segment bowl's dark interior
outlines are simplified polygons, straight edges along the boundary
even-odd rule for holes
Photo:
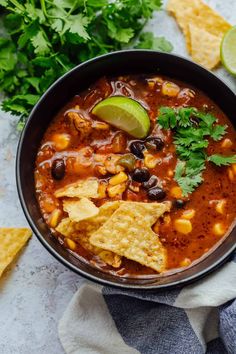
[[[215,101],[235,125],[236,121],[236,113],[235,94],[221,81],[212,74],[195,64],[182,58],[167,54],[149,51],[126,51],[109,54],[92,60],[81,65],[74,69],[59,80],[49,89],[34,109],[22,134],[18,150],[17,165],[17,181],[20,198],[28,220],[40,240],[53,255],[73,270],[91,279],[112,285],[117,285],[125,287],[152,288],[168,287],[190,281],[205,274],[222,263],[233,250],[236,237],[235,229],[209,256],[190,268],[175,274],[167,276],[159,276],[155,279],[126,279],[118,278],[95,269],[76,258],[60,245],[55,238],[51,236],[49,230],[43,220],[35,197],[34,180],[34,167],[35,157],[42,137],[49,123],[56,113],[74,96],[104,75],[113,75],[138,73],[158,73],[182,80],[202,90]]]

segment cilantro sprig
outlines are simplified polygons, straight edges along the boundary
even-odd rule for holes
[[[121,49],[128,46],[135,46],[137,41],[137,48],[158,49],[164,51],[172,51],[172,45],[163,38],[156,38],[150,33],[143,34],[136,40],[140,32],[155,10],[160,10],[163,0],[88,0],[84,1],[78,0],[43,0],[37,1],[25,0],[0,0],[0,13],[3,13],[2,19],[5,35],[0,35],[0,91],[7,97],[3,102],[2,106],[4,110],[23,117],[27,116],[34,105],[45,91],[56,79],[75,66],[86,60],[104,53]]]
[[[162,107],[159,110],[158,122],[162,129],[172,129],[174,132],[174,142],[179,159],[177,163],[174,177],[181,188],[184,196],[186,196],[194,191],[203,181],[202,173],[206,165],[206,161],[211,162],[218,166],[225,166],[236,162],[236,155],[230,156],[226,156],[218,154],[207,156],[206,149],[209,144],[209,138],[219,142],[226,133],[227,125],[219,125],[215,116],[209,113],[201,112],[194,107],[182,107],[178,108]]]

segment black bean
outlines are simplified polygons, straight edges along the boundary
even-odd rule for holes
[[[135,141],[130,144],[130,151],[136,156],[140,158],[144,158],[143,151],[145,148],[145,146],[143,142],[141,141]]]
[[[165,198],[166,197],[166,193],[163,189],[158,187],[154,187],[154,188],[148,190],[147,194],[149,199],[152,200],[161,200]]]
[[[174,201],[174,206],[178,209],[179,209],[183,208],[186,203],[186,202],[180,199],[178,199]]]
[[[143,185],[143,188],[147,189],[154,188],[152,187],[156,186],[157,182],[158,182],[158,178],[154,175],[152,175],[148,181],[144,182],[143,181],[142,187]]]
[[[57,159],[53,161],[51,171],[52,177],[57,180],[61,180],[65,175],[65,163],[64,163],[63,159]]]
[[[136,168],[133,173],[132,178],[134,181],[139,182],[145,182],[149,180],[150,176],[150,171],[149,173],[148,169],[144,168]]]
[[[163,149],[164,145],[164,143],[162,139],[158,137],[149,137],[145,140],[145,144],[148,149],[159,151]]]

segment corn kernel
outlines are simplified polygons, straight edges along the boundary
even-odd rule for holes
[[[234,174],[233,169],[229,168],[228,169],[228,176],[231,182],[232,181],[233,183],[234,179]]]
[[[58,224],[62,215],[62,211],[59,209],[54,209],[50,215],[49,219],[49,223],[50,227],[55,228]]]
[[[64,238],[66,239],[64,240],[66,244],[66,246],[72,250],[73,251],[75,251],[76,247],[76,243],[72,240],[68,238]]]
[[[194,209],[190,209],[185,211],[184,211],[182,215],[182,218],[189,220],[193,218],[195,215],[195,211]]]
[[[150,154],[146,154],[144,159],[144,163],[145,167],[150,168],[150,169],[155,168],[159,160],[160,159],[155,158],[154,156]]]
[[[182,198],[182,191],[180,187],[176,186],[174,187],[172,187],[170,191],[170,195],[175,198],[177,199]]]
[[[81,107],[77,104],[78,105],[75,105],[74,109],[77,110],[81,109],[79,108]]]
[[[231,166],[234,174],[236,175],[236,164],[232,164]]]
[[[225,211],[226,201],[227,200],[224,199],[217,201],[217,203],[215,208],[218,213],[223,214],[224,214]]]
[[[116,185],[113,186],[111,185],[107,187],[108,194],[110,198],[112,198],[118,195],[120,195],[124,192],[126,188],[126,184],[124,183]]]
[[[148,84],[149,88],[152,89],[154,88],[155,84],[155,82],[150,80],[149,79]]]
[[[140,191],[140,187],[132,184],[130,184],[129,187],[130,190],[136,193],[138,193]]]
[[[105,166],[98,165],[96,168],[98,173],[104,176],[107,174],[107,170],[106,170]]]
[[[153,231],[158,234],[159,232],[159,227],[160,225],[158,220],[154,225],[153,227]]]
[[[169,215],[165,215],[163,219],[164,223],[166,226],[170,225],[171,221],[171,219]]]
[[[71,136],[68,134],[63,133],[61,134],[54,134],[52,138],[53,141],[56,148],[56,150],[60,151],[66,149],[69,145],[71,140]]]
[[[120,172],[114,176],[110,178],[109,183],[110,185],[114,186],[124,182],[127,181],[128,177],[126,173],[124,172]]]
[[[168,177],[173,177],[174,173],[173,170],[169,169],[168,169],[167,173]]]
[[[186,267],[190,265],[191,264],[191,260],[189,258],[185,258],[180,262],[180,266],[182,267]]]
[[[213,233],[217,236],[223,236],[226,230],[225,231],[225,226],[221,223],[216,223],[215,225],[214,223],[213,229]]]
[[[160,84],[163,84],[164,81],[161,77],[157,76],[158,77],[153,77],[152,80]]]
[[[106,197],[106,189],[107,187],[105,183],[101,183],[100,185],[99,183],[98,190],[98,198],[101,199]]]
[[[232,141],[228,138],[226,138],[222,141],[221,146],[223,148],[229,148],[233,145]]]
[[[162,88],[162,94],[170,97],[176,97],[180,91],[180,87],[175,84],[171,82],[167,82],[167,81],[163,83]]]
[[[174,224],[176,231],[181,232],[179,233],[187,234],[191,232],[192,230],[192,224],[190,220],[182,219],[176,219],[174,223]]]

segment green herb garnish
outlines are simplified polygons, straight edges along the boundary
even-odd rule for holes
[[[209,138],[211,138],[215,141],[220,141],[226,132],[227,126],[217,124],[217,119],[211,114],[198,111],[196,108],[192,107],[180,108],[162,107],[159,109],[158,124],[164,129],[174,129],[174,142],[179,159],[177,163],[174,177],[181,188],[184,196],[186,196],[194,191],[199,184],[203,181],[202,173],[205,168],[206,161],[209,161],[218,166],[228,165],[232,163],[236,163],[236,155],[231,156],[227,156],[216,154],[209,156],[206,153],[206,149],[209,144]]]
[[[139,42],[136,46],[135,48],[140,49],[148,49],[157,50],[165,52],[171,52],[173,49],[173,45],[167,40],[163,37],[155,37],[152,32],[144,32],[146,33],[142,33],[139,38]]]
[[[231,164],[236,163],[236,155],[230,156],[224,156],[219,154],[215,154],[208,157],[208,161],[213,162],[215,165],[220,166],[226,166]]]
[[[0,92],[10,97],[3,101],[2,106],[4,110],[25,118],[43,93],[56,79],[81,62],[96,56],[112,51],[119,50],[128,45],[135,45],[135,40],[146,23],[148,19],[152,17],[153,11],[161,9],[162,0],[87,0],[83,1],[57,0],[24,1],[20,0],[0,0],[0,9],[5,11],[2,18],[3,26],[6,35],[0,37]],[[164,51],[171,51],[173,46],[163,38],[155,38],[152,34],[148,33],[140,36],[137,47],[141,48],[156,49]]]

